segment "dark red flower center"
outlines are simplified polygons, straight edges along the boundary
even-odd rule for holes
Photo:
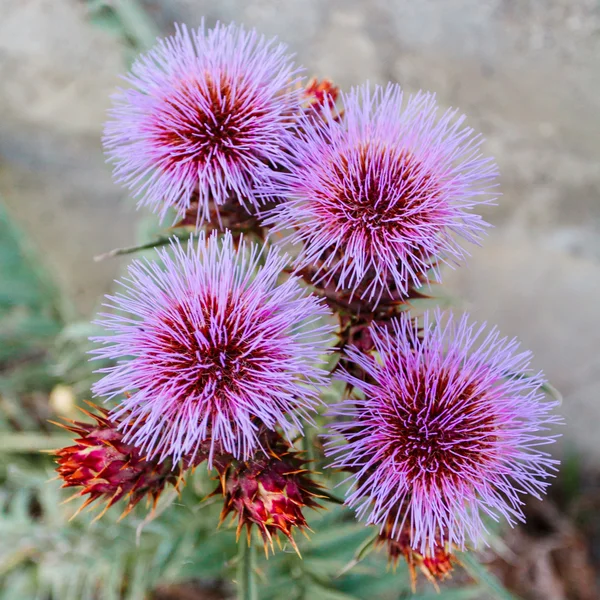
[[[337,156],[331,164],[323,189],[317,198],[325,203],[328,211],[345,229],[359,230],[366,235],[366,240],[382,232],[396,232],[409,228],[422,221],[438,204],[429,202],[439,197],[439,187],[421,162],[410,152],[403,148],[371,142],[363,143]]]
[[[225,400],[232,394],[238,394],[245,383],[259,381],[262,373],[272,373],[276,362],[283,357],[283,350],[268,339],[260,344],[263,322],[269,315],[265,312],[250,316],[245,314],[243,302],[226,301],[208,298],[203,301],[194,301],[193,306],[200,305],[202,309],[199,313],[196,307],[192,313],[190,306],[179,306],[166,317],[156,335],[158,346],[153,358],[160,363],[160,377],[156,385],[171,385],[176,381],[182,397],[211,397],[218,401]],[[252,326],[251,331],[247,327],[250,322]]]
[[[490,399],[480,392],[476,392],[476,384],[462,386],[452,382],[452,377],[445,374],[438,375],[435,382],[421,373],[417,378],[407,378],[407,395],[400,398],[390,398],[389,411],[384,417],[388,427],[386,434],[389,452],[397,463],[401,464],[410,479],[418,479],[427,485],[439,486],[443,480],[458,480],[467,473],[482,472],[493,458],[497,432],[497,417]]]
[[[257,134],[261,134],[264,126],[261,121],[267,110],[264,99],[260,97],[257,88],[248,85],[241,77],[234,81],[224,72],[215,77],[207,74],[201,83],[197,79],[181,80],[176,92],[166,97],[154,120],[155,139],[159,147],[164,147],[170,163],[194,162],[202,165],[215,160],[237,161],[252,154],[254,150],[250,144]]]

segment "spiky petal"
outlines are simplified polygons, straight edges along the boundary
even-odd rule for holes
[[[459,318],[436,311],[435,315],[426,314],[422,328],[406,314],[393,321],[390,329],[374,327],[371,333],[378,358],[355,349],[348,350],[348,357],[365,375],[361,378],[342,372],[338,376],[362,392],[364,399],[348,399],[335,406],[331,412],[340,419],[331,426],[340,435],[329,441],[326,452],[335,459],[332,466],[351,470],[355,487],[347,496],[346,502],[357,509],[358,517],[385,528],[391,514],[395,517],[391,532],[393,538],[409,522],[413,548],[424,554],[427,549],[433,552],[436,541],[463,549],[467,543],[478,544],[485,530],[483,516],[503,517],[511,524],[524,519],[521,497],[526,493],[538,497],[545,492],[557,462],[539,448],[553,442],[555,437],[546,433],[550,426],[562,420],[550,413],[557,403],[543,401],[544,376],[530,372],[530,352],[518,352],[518,341],[501,338],[496,328],[485,333],[485,325],[470,324],[467,314]],[[396,507],[406,504],[408,510],[399,513]]]
[[[180,467],[173,468],[171,461],[160,463],[156,460],[147,460],[138,448],[125,442],[123,432],[118,430],[120,423],[110,419],[108,411],[100,407],[94,407],[94,412],[82,411],[95,422],[68,421],[56,424],[77,435],[73,445],[53,451],[58,465],[56,470],[63,481],[63,487],[74,487],[81,488],[77,496],[88,496],[78,512],[96,500],[105,501],[105,507],[100,516],[109,508],[122,499],[127,499],[127,503],[123,516],[130,512],[142,499],[146,498],[155,506],[163,490],[168,486],[176,486],[180,479],[182,472]]]
[[[287,200],[276,207],[265,222],[277,230],[294,230],[285,240],[300,245],[296,265],[298,269],[317,268],[313,282],[350,291],[362,298],[377,302],[382,293],[406,293],[410,285],[419,286],[430,269],[432,280],[440,281],[438,262],[458,263],[466,254],[458,240],[478,241],[486,224],[472,209],[479,204],[492,202],[493,197],[490,193],[497,172],[494,163],[480,154],[481,138],[462,126],[464,119],[451,109],[439,117],[434,95],[420,92],[404,101],[400,86],[390,84],[386,89],[362,87],[341,95],[341,111],[324,104],[321,108],[326,119],[314,119],[308,112],[299,122],[299,134],[292,146],[294,165],[289,171],[278,175],[278,190]]]
[[[316,500],[319,496],[320,486],[312,480],[306,460],[296,451],[276,432],[263,430],[261,437],[261,449],[245,462],[233,462],[226,471],[220,471],[221,481],[218,491],[223,493],[225,500],[221,518],[223,522],[230,513],[238,522],[238,536],[245,525],[249,536],[253,524],[257,527],[265,543],[265,553],[269,546],[273,551],[273,538],[281,532],[298,552],[293,536],[294,530],[304,531],[308,526],[303,513],[305,508],[320,508]]]
[[[153,456],[170,457],[177,462],[182,456],[193,456],[205,440],[238,458],[249,457],[257,447],[257,419],[269,429],[279,426],[286,433],[300,430],[319,402],[319,388],[326,383],[326,373],[320,366],[322,355],[328,351],[330,326],[319,322],[328,312],[322,302],[306,291],[294,276],[277,284],[288,259],[274,248],[264,251],[252,243],[248,249],[244,241],[236,249],[230,232],[221,239],[214,234],[207,238],[202,232],[196,243],[190,242],[186,248],[174,241],[170,250],[158,250],[160,261],[134,261],[120,293],[109,298],[109,306],[122,314],[103,314],[99,323],[109,333],[93,339],[104,346],[94,351],[97,356],[119,362],[103,370],[105,377],[94,385],[94,392],[109,399],[129,393],[114,411],[129,428],[125,438]]]
[[[208,31],[203,25],[197,30],[190,31],[184,26],[177,27],[175,36],[161,40],[151,51],[137,59],[126,79],[131,87],[117,91],[105,130],[104,144],[118,180],[134,191],[141,205],[148,206],[162,217],[171,207],[183,218],[195,191],[198,197],[198,222],[209,218],[209,206],[217,207],[231,196],[253,210],[264,198],[256,196],[256,189],[269,182],[273,169],[287,165],[286,150],[293,135],[294,121],[302,102],[297,70],[286,53],[285,46],[234,25],[219,25]]]

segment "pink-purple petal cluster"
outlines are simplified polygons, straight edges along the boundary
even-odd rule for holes
[[[223,237],[199,235],[196,245],[190,242],[186,249],[177,242],[168,250],[158,250],[160,262],[134,260],[129,269],[129,277],[120,282],[122,291],[108,298],[112,312],[101,314],[99,322],[108,332],[93,339],[103,346],[94,351],[95,356],[116,360],[116,365],[100,370],[106,375],[92,388],[96,395],[122,399],[111,414],[122,419],[127,441],[154,456],[192,459],[204,441],[210,445],[210,463],[215,448],[245,459],[257,448],[257,433],[262,422],[269,430],[279,426],[286,434],[302,430],[302,420],[308,420],[318,403],[319,387],[326,383],[326,374],[319,365],[328,348],[330,327],[321,321],[328,311],[320,300],[308,294],[295,277],[277,283],[288,258],[273,249],[263,253],[257,245],[235,247],[230,232]]]
[[[270,181],[272,170],[288,163],[286,150],[293,136],[294,121],[302,99],[298,75],[285,46],[234,25],[219,25],[208,31],[203,26],[190,32],[185,26],[178,27],[175,36],[160,40],[155,48],[138,58],[126,80],[131,86],[116,93],[105,130],[104,144],[117,180],[133,190],[141,205],[146,205],[163,217],[171,207],[181,217],[193,202],[198,201],[198,222],[209,218],[209,201],[218,206],[232,196],[253,211],[265,198],[255,193]]]
[[[457,238],[477,243],[486,224],[472,209],[480,204],[494,201],[491,192],[497,172],[495,164],[480,154],[481,137],[463,125],[464,117],[457,118],[457,111],[449,110],[440,116],[434,95],[421,92],[405,100],[400,86],[390,84],[386,88],[363,86],[341,96],[340,117],[332,106],[324,107],[325,119],[315,119],[309,112],[299,123],[300,134],[291,147],[294,163],[292,168],[278,177],[279,192],[287,199],[268,216],[266,223],[278,230],[293,230],[286,240],[302,245],[295,264],[300,269],[319,267],[314,281],[328,285],[334,282],[338,289],[353,291],[362,298],[377,301],[382,293],[393,288],[405,295],[410,286],[421,287],[425,274],[431,269],[433,279],[439,280],[438,262],[458,263],[466,255]]]
[[[361,392],[361,398],[345,400],[332,408],[336,420],[331,426],[334,434],[327,444],[326,453],[334,459],[332,466],[352,471],[350,479],[354,484],[346,499],[348,505],[356,508],[358,517],[383,528],[392,526],[392,537],[409,525],[413,547],[420,552],[432,551],[435,543],[448,544],[462,549],[468,544],[478,544],[485,532],[485,518],[504,518],[511,524],[524,519],[522,495],[529,494],[538,497],[545,492],[557,462],[539,447],[553,443],[555,436],[547,431],[561,419],[551,413],[557,402],[544,402],[543,376],[530,371],[530,353],[518,351],[518,341],[501,338],[497,329],[486,330],[485,325],[470,324],[467,314],[459,318],[437,311],[433,316],[426,314],[422,331],[406,312],[388,329],[373,327],[376,355],[365,354],[355,349],[348,350],[348,359],[364,374],[364,378],[344,372],[339,377]]]

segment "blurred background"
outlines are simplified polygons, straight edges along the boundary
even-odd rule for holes
[[[140,234],[140,215],[124,191],[113,184],[102,154],[100,138],[109,98],[132,57],[160,33],[171,33],[175,20],[196,27],[204,16],[208,25],[234,20],[288,43],[309,74],[330,78],[345,90],[368,79],[374,83],[399,82],[407,91],[434,90],[442,106],[456,106],[468,116],[468,123],[486,136],[485,151],[496,158],[501,171],[499,206],[485,208],[485,217],[495,226],[482,247],[472,249],[472,259],[460,270],[446,272],[444,288],[477,318],[498,324],[505,335],[518,336],[564,398],[562,409],[568,423],[557,451],[566,463],[553,503],[539,519],[537,531],[514,532],[507,540],[507,551],[523,550],[528,582],[512,582],[522,596],[550,600],[596,598],[594,569],[600,564],[600,522],[589,516],[600,509],[600,169],[600,2],[594,0],[283,0],[0,0],[0,194],[3,205],[3,243],[15,232],[35,258],[31,263],[47,304],[38,311],[46,318],[43,339],[36,351],[40,357],[65,322],[87,321],[125,263],[117,259],[93,262],[94,255],[134,243]],[[68,396],[54,371],[44,385],[57,403]],[[0,280],[0,301],[14,287]],[[0,351],[0,370],[15,367]],[[586,582],[579,587],[571,581],[573,573]],[[43,394],[27,401],[45,403]]]

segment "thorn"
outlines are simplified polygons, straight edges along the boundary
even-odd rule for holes
[[[289,541],[300,559],[302,559],[302,556],[296,543],[292,536],[291,537],[291,533],[288,537]]]
[[[76,518],[80,513],[96,499],[96,498],[92,496],[85,500],[85,501],[69,519],[69,522]],[[81,494],[76,494],[79,495]]]
[[[110,504],[107,503],[100,513],[92,520],[92,523],[94,523],[101,519],[108,510],[110,508]]]
[[[240,514],[240,517],[238,521],[238,525],[236,529],[236,543],[239,542],[240,537],[242,529],[244,524]]]
[[[63,505],[68,503],[69,502],[82,495],[82,492],[80,491],[78,492],[76,492],[65,500],[61,501],[59,505]],[[66,485],[66,484],[62,486],[63,487],[67,486]]]

